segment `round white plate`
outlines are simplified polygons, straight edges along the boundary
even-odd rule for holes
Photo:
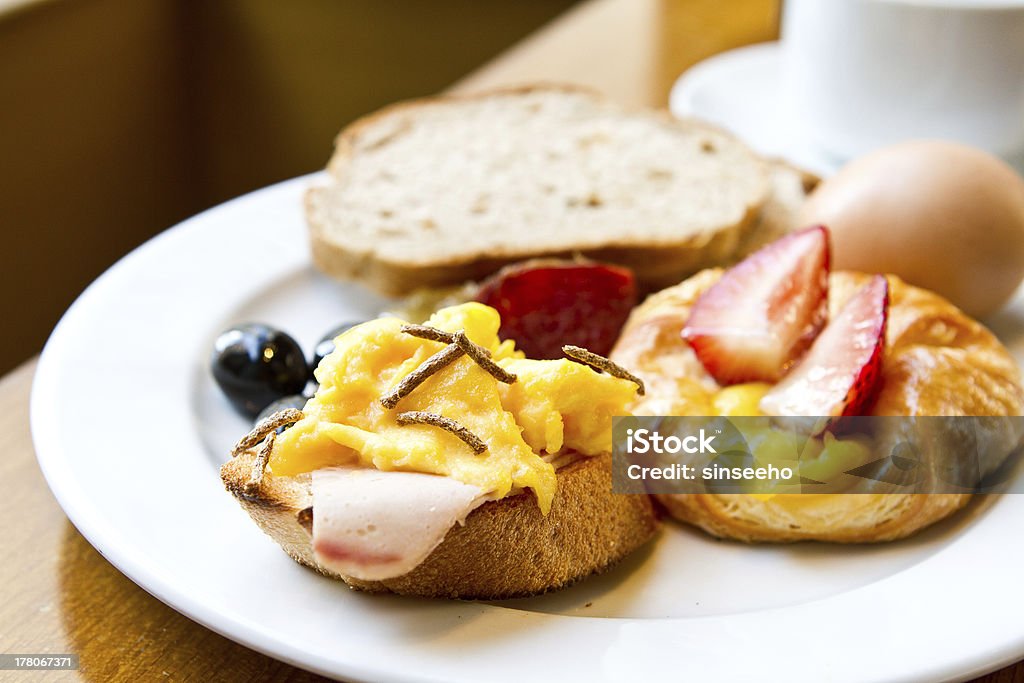
[[[976,502],[963,513],[906,542],[870,547],[811,545],[755,548],[716,540],[670,523],[655,542],[614,570],[553,595],[498,604],[428,601],[358,594],[297,565],[256,528],[220,483],[217,470],[231,444],[251,426],[229,408],[206,371],[211,342],[220,330],[238,321],[263,320],[292,332],[306,348],[340,321],[373,316],[387,304],[360,288],[328,281],[311,268],[300,200],[309,178],[300,178],[251,194],[195,217],[138,248],[90,286],[59,323],[39,364],[30,408],[38,459],[52,490],[76,527],[118,568],[161,600],[221,634],[280,659],[326,675],[372,681],[631,681],[654,677],[699,680],[876,681],[940,680],[976,675],[1024,656],[1024,596],[1018,573],[1024,562],[1024,495]],[[1020,352],[1024,303],[992,321]]]

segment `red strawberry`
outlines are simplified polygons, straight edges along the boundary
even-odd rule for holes
[[[804,352],[821,329],[826,319],[829,264],[829,234],[825,227],[815,226],[792,233],[762,248],[730,269],[696,301],[682,332],[709,373],[721,384],[755,381],[775,381],[782,377],[790,364]]]
[[[502,339],[514,339],[518,347],[530,358],[547,359],[563,357],[562,346],[568,344],[584,347],[602,356],[609,353],[637,299],[633,272],[626,268],[582,261],[565,261],[545,259],[514,264],[503,269],[482,283],[475,298],[480,302],[493,307],[500,313],[502,322],[499,334]]]
[[[833,417],[863,415],[871,406],[878,392],[889,300],[888,283],[884,276],[876,275],[853,295],[817,338],[802,361],[779,383],[763,396],[760,402],[760,411],[772,416],[824,416]]]

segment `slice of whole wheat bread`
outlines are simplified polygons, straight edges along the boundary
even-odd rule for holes
[[[339,134],[325,181],[307,191],[306,207],[315,264],[330,276],[358,279],[387,294],[403,294],[416,288],[446,285],[483,277],[506,263],[530,257],[579,253],[633,267],[642,284],[652,288],[674,283],[692,271],[731,259],[741,237],[756,220],[770,190],[767,166],[735,138],[703,123],[676,120],[661,111],[628,111],[588,91],[559,86],[540,86],[468,96],[449,96],[394,105],[354,123]]]

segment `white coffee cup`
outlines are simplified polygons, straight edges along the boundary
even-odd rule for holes
[[[784,94],[797,121],[812,144],[839,158],[849,158],[886,144],[910,138],[942,138],[963,141],[1008,158],[1024,152],[1024,0],[785,0],[782,24]]]

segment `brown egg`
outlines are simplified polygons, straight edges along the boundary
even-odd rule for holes
[[[850,162],[813,192],[800,213],[800,225],[820,223],[831,228],[833,239],[833,268],[895,274],[909,282],[941,294],[969,314],[981,318],[1002,306],[1017,288],[1024,276],[1024,180],[1002,161],[978,149],[950,142],[914,141],[886,147]]]

